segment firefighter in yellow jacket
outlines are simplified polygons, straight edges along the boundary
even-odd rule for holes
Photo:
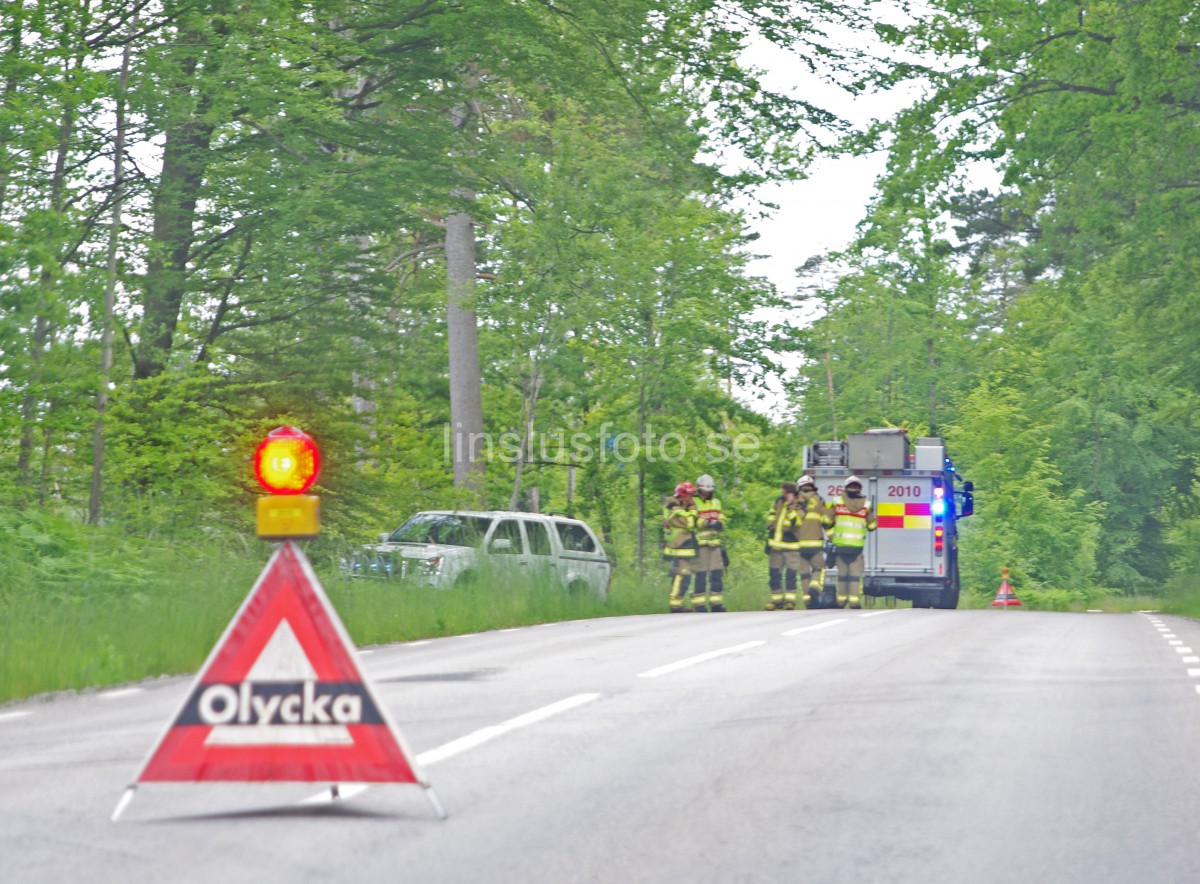
[[[807,604],[823,590],[825,567],[824,549],[827,529],[831,529],[835,523],[833,506],[825,501],[817,491],[814,478],[805,474],[797,479],[797,503],[803,517],[798,528],[800,563],[799,585],[803,593],[803,601]]]
[[[723,572],[726,565],[723,535],[726,525],[726,519],[720,500],[715,497],[715,480],[709,475],[703,474],[695,481],[697,492],[694,502],[697,508],[695,530],[697,553],[694,563],[694,587],[692,597],[693,611],[725,612],[723,582]]]
[[[666,535],[662,553],[665,560],[671,564],[671,586],[669,596],[669,609],[672,613],[690,611],[691,607],[687,597],[691,581],[692,566],[697,554],[697,545],[695,536],[696,516],[697,509],[693,499],[697,488],[690,482],[682,482],[676,486],[674,496],[666,499],[663,506],[662,523]]]
[[[848,603],[853,607],[861,605],[862,579],[865,563],[864,550],[868,532],[876,530],[877,522],[871,501],[863,493],[861,478],[851,475],[844,483],[844,493],[832,501],[835,523],[831,533],[831,539],[835,548],[835,565],[838,576],[837,600],[840,607]]]
[[[766,516],[767,526],[767,539],[765,547],[768,557],[770,599],[765,610],[790,610],[795,608],[796,592],[796,576],[801,565],[799,529],[803,516],[798,503],[797,486],[792,482],[784,482],[781,486],[781,493]]]

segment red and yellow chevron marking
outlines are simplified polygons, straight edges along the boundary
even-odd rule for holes
[[[879,528],[927,529],[932,527],[931,507],[929,503],[880,503],[878,507],[878,516],[877,523]]]

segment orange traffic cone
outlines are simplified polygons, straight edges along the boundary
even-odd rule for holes
[[[992,604],[992,607],[1020,607],[1021,603],[1010,585],[1008,581],[1009,573],[1009,569],[1006,567],[1001,570],[1002,578],[998,591]]]

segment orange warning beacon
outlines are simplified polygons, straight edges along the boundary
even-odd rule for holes
[[[253,458],[255,476],[269,495],[258,499],[256,510],[258,537],[269,540],[314,538],[319,533],[319,497],[306,493],[316,481],[320,467],[320,452],[314,440],[301,430],[288,426],[283,426],[270,431],[258,447]]]

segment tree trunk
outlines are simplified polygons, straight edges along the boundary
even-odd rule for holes
[[[101,369],[96,404],[96,417],[93,433],[93,459],[87,520],[89,524],[98,524],[102,507],[105,444],[105,422],[109,399],[109,387],[113,356],[113,320],[118,271],[118,262],[124,190],[125,116],[125,97],[128,81],[131,54],[128,42],[124,48],[118,83],[115,111],[116,116],[114,150],[114,194],[107,254],[106,279],[101,338]]]
[[[143,319],[134,356],[134,378],[143,379],[160,375],[166,366],[173,347],[175,329],[178,322],[187,284],[187,264],[194,237],[195,210],[207,165],[212,126],[192,119],[167,134],[162,173],[153,204],[154,224],[143,290]]]
[[[447,314],[451,421],[452,425],[454,482],[456,486],[471,489],[474,493],[481,508],[486,505],[485,483],[486,467],[480,449],[484,442],[480,364],[476,313],[474,307],[474,290],[476,270],[474,226],[471,217],[464,213],[456,213],[446,218]]]
[[[188,117],[170,126],[166,132],[161,176],[152,203],[153,225],[143,289],[143,317],[134,354],[134,379],[144,379],[160,375],[168,363],[187,285],[187,264],[194,239],[196,208],[208,166],[214,125],[208,120],[212,100],[202,95]],[[198,53],[181,63],[181,77],[174,90],[176,99],[183,103],[190,103],[199,57]],[[205,46],[213,40],[213,34],[189,32],[181,35],[181,45]]]

